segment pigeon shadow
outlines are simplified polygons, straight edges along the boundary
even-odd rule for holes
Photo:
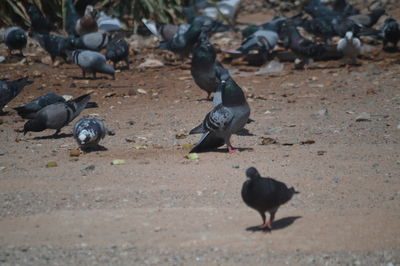
[[[71,78],[75,80],[100,80],[107,79],[107,80],[110,79],[106,76],[102,76],[94,78],[92,77],[84,77],[72,76],[68,76]]]
[[[383,48],[384,51],[388,53],[395,53],[399,51],[399,50],[397,46],[392,46],[394,47],[387,47]]]
[[[209,150],[209,151],[221,153],[228,153],[228,149],[226,148],[222,148],[224,149],[217,149]],[[233,148],[239,152],[248,151],[252,151],[255,149],[251,148],[241,148],[235,147]]]
[[[107,151],[109,150],[105,147],[101,145],[95,145],[97,146],[87,148],[82,150],[86,153],[88,153],[102,151]]]
[[[250,133],[248,129],[244,128],[243,129],[235,133],[236,135],[243,136],[255,136],[254,134]]]
[[[273,222],[272,226],[272,230],[266,229],[262,229],[258,227],[260,226],[253,226],[246,228],[246,231],[257,232],[255,231],[260,231],[265,233],[277,230],[283,229],[289,226],[294,223],[296,219],[302,218],[302,216],[292,216],[288,217],[285,217],[280,219]]]
[[[62,133],[63,134],[53,135],[55,134],[51,135],[38,137],[33,138],[34,140],[38,140],[53,139],[58,139],[72,137],[73,135],[74,134],[70,134]]]
[[[10,113],[8,111],[4,111],[0,110],[0,116],[4,116],[8,114]]]

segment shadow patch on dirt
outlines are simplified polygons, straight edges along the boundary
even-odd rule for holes
[[[296,220],[302,217],[303,216],[292,216],[288,217],[285,217],[280,219],[273,222],[272,226],[272,231],[278,230],[283,229],[289,226],[295,222],[295,220]],[[245,229],[248,231],[254,232],[259,231],[266,233],[266,232],[270,232],[271,230],[267,229],[260,229],[259,226],[252,226]]]

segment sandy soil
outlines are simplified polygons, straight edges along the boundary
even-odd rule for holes
[[[10,113],[0,118],[0,264],[5,265],[87,264],[132,265],[267,265],[334,265],[398,265],[400,261],[400,160],[399,156],[400,130],[400,54],[380,53],[376,56],[360,59],[361,66],[345,70],[339,61],[317,62],[314,69],[296,72],[291,63],[285,63],[284,71],[271,75],[234,76],[235,80],[245,89],[255,122],[246,126],[250,134],[233,137],[234,145],[242,150],[238,154],[227,154],[225,147],[216,152],[202,153],[197,161],[186,159],[187,150],[182,145],[196,142],[199,136],[188,136],[177,140],[177,134],[186,134],[203,119],[212,104],[204,100],[206,94],[196,87],[187,68],[179,65],[140,70],[136,67],[152,50],[132,57],[132,68],[118,73],[115,81],[106,77],[95,80],[82,80],[80,70],[74,65],[49,66],[38,62],[42,55],[27,51],[31,65],[0,64],[0,77],[14,79],[27,74],[35,81],[4,109]],[[57,93],[78,96],[93,89],[92,98],[101,107],[84,111],[80,117],[93,116],[102,119],[116,133],[100,142],[106,149],[70,158],[70,149],[77,147],[71,133],[73,123],[63,129],[61,138],[47,138],[53,131],[27,134],[24,138],[18,131],[24,123],[11,108],[22,104],[50,90]],[[246,168],[255,165],[264,176],[268,175],[294,186],[301,192],[279,210],[272,233],[254,232],[247,230],[261,223],[260,216],[241,201],[240,191]],[[225,65],[232,70],[245,69],[249,74],[259,68]],[[356,117],[363,112],[370,114],[370,121],[356,122]],[[276,139],[276,144],[260,145],[263,137]],[[113,159],[125,159],[125,165],[110,165]],[[58,167],[46,168],[49,161],[57,161]]]

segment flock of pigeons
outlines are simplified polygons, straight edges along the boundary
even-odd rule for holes
[[[279,45],[292,51],[299,61],[303,62],[302,67],[307,68],[311,59],[321,59],[332,44],[332,38],[340,37],[335,50],[343,57],[347,59],[346,64],[354,64],[361,47],[360,36],[368,36],[383,41],[384,49],[389,49],[388,44],[396,48],[400,35],[400,25],[392,18],[387,19],[379,30],[371,28],[386,11],[378,8],[367,14],[359,14],[359,11],[344,0],[336,0],[331,9],[318,0],[311,0],[304,10],[311,18],[304,18],[302,14],[291,17],[277,17],[261,25],[252,25],[242,30],[243,42],[236,52],[245,55],[256,51],[258,57],[267,60],[271,59]],[[143,23],[148,30],[160,39],[159,49],[166,49],[178,54],[182,58],[191,57],[191,73],[196,84],[207,93],[208,100],[213,92],[213,108],[205,117],[202,123],[190,131],[190,134],[202,134],[200,139],[190,152],[202,152],[215,149],[226,144],[229,152],[236,152],[230,141],[231,135],[241,131],[250,120],[250,109],[243,91],[231,76],[229,72],[216,58],[216,50],[208,39],[212,33],[237,29],[208,16],[196,15],[197,10],[209,2],[200,0],[185,10],[189,24],[175,25],[158,23],[143,19]],[[69,35],[65,37],[49,34],[56,29],[54,25],[42,14],[36,5],[31,4],[27,10],[31,20],[30,34],[50,56],[53,61],[58,57],[76,64],[82,69],[83,77],[90,72],[96,79],[96,73],[110,74],[115,80],[115,64],[123,60],[129,68],[129,44],[124,38],[125,34],[119,20],[108,16],[102,11],[99,16],[93,6],[87,6],[84,15],[80,18],[71,0],[65,2],[66,11],[65,30]],[[98,107],[96,103],[90,101],[90,95],[86,94],[74,99],[67,100],[61,96],[49,92],[22,106],[14,108],[21,117],[28,120],[23,127],[24,134],[30,131],[39,132],[48,129],[56,129],[55,135],[78,116],[86,108]],[[245,203],[259,212],[263,220],[260,229],[271,229],[275,214],[279,206],[290,200],[297,191],[274,179],[262,177],[255,168],[251,167],[245,172],[248,178],[242,188],[242,197]],[[83,118],[76,122],[73,128],[73,134],[81,149],[88,150],[95,148],[107,132],[103,121],[93,118]],[[12,50],[21,50],[26,46],[28,34],[20,27],[14,26],[5,29],[0,35],[0,41],[5,43],[11,56]],[[0,110],[17,95],[23,87],[32,83],[27,77],[12,81],[0,81]],[[323,41],[317,42],[306,38],[298,31],[299,27]],[[223,0],[225,5],[238,0]],[[265,212],[270,212],[270,220],[266,220]],[[114,66],[107,64],[108,60],[113,62]],[[235,17],[231,13],[227,17]],[[99,52],[105,50],[105,55]]]

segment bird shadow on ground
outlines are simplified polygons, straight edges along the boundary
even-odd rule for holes
[[[394,53],[399,51],[398,47],[396,46],[394,47],[387,47],[383,48],[384,51],[388,53]]]
[[[107,151],[109,150],[105,147],[101,145],[96,145],[98,146],[92,147],[85,149],[84,150],[85,153],[95,152],[102,151]]]
[[[72,76],[68,76],[68,77],[73,79],[76,80],[101,80],[105,79],[107,80],[110,79],[106,76],[102,76],[94,78],[92,77],[84,77]]]
[[[273,222],[272,227],[272,231],[278,230],[283,229],[289,226],[294,223],[296,219],[302,218],[302,216],[291,216],[289,217],[285,217],[280,219]],[[255,231],[260,231],[265,233],[270,232],[271,232],[271,230],[267,229],[260,229],[259,226],[252,226],[247,228],[246,227],[246,231],[257,232]]]
[[[235,147],[233,148],[239,152],[248,151],[252,151],[255,149],[251,148],[241,148]],[[228,153],[228,149],[226,148],[222,148],[224,149],[217,149],[211,150],[209,151],[223,153]]]
[[[69,134],[64,133],[56,135],[51,135],[38,137],[32,138],[35,140],[53,139],[58,139],[72,137],[73,135],[74,134]]]
[[[10,113],[7,111],[1,111],[0,109],[0,116],[4,116],[8,114]]]
[[[250,133],[248,129],[244,128],[243,129],[235,133],[236,135],[243,136],[255,136],[254,134]]]

